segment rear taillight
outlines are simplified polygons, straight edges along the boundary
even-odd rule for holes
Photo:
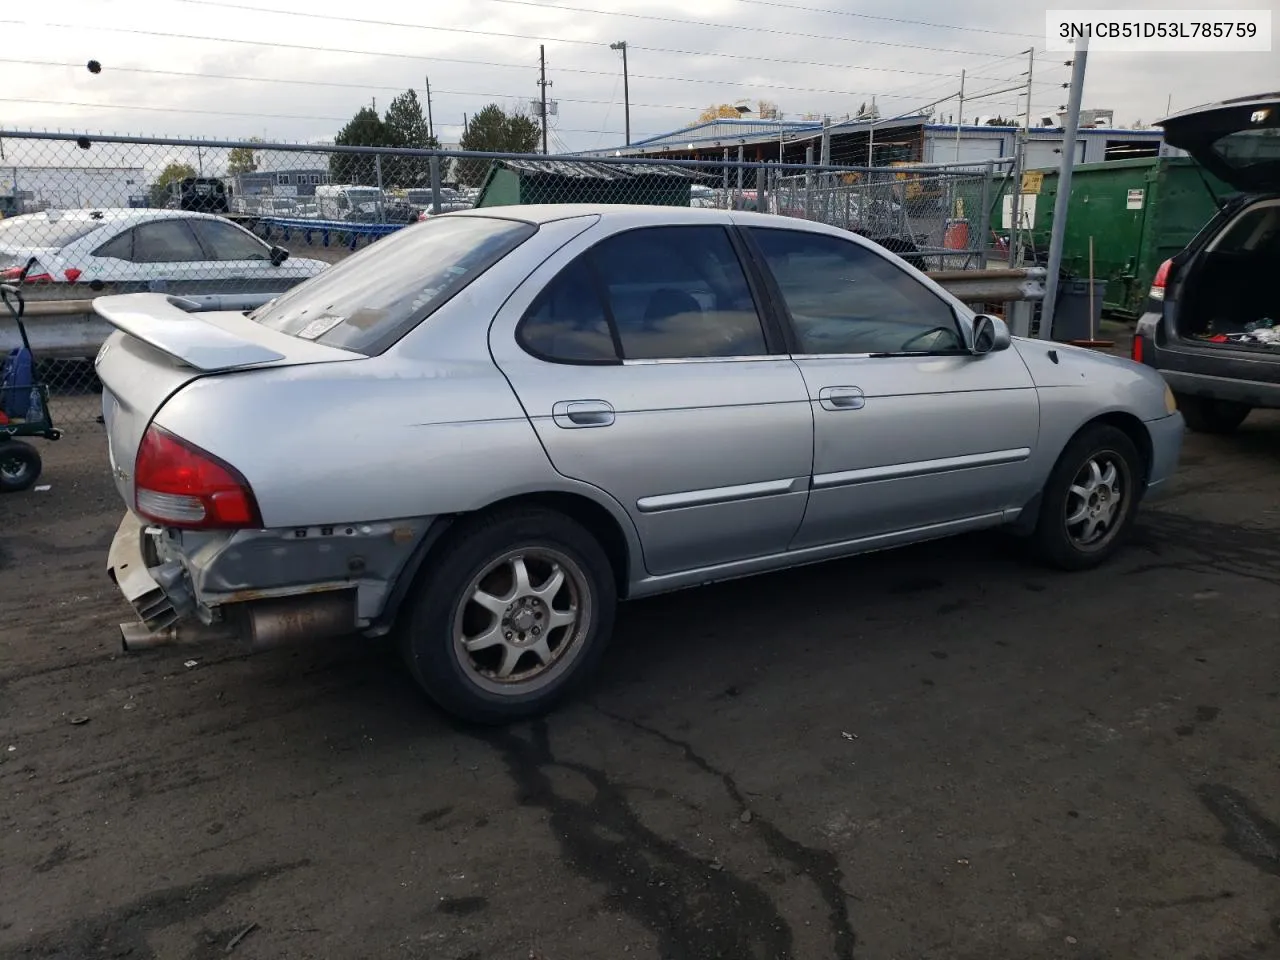
[[[1156,300],[1163,300],[1165,296],[1165,291],[1169,275],[1171,268],[1172,260],[1166,260],[1159,267],[1153,279],[1151,287],[1149,291],[1149,298]]]
[[[163,525],[192,529],[237,528],[260,528],[262,524],[255,498],[246,480],[237,470],[211,454],[153,424],[146,430],[139,447],[135,467],[135,504],[139,515]]]
[[[1135,362],[1140,363],[1144,363],[1144,340],[1143,336],[1136,333],[1132,339],[1131,348],[1131,359]]]

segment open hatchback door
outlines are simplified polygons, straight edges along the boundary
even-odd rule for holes
[[[1165,132],[1165,140],[1170,145],[1186,151],[1198,162],[1217,177],[1242,191],[1253,193],[1280,192],[1280,91],[1243,97],[1188,109],[1157,123]]]

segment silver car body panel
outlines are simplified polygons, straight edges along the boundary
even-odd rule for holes
[[[541,290],[574,259],[610,235],[654,222],[648,210],[637,208],[599,222],[554,253],[518,287],[497,314],[488,337],[494,360],[511,384],[550,459],[559,473],[599,486],[624,507],[639,534],[644,560],[634,568],[660,574],[784,552],[803,519],[813,458],[812,421],[802,376],[789,356],[628,362],[617,365],[556,364],[531,356],[516,342],[516,326]],[[570,405],[592,403],[606,416],[578,427],[568,417]],[[678,208],[662,222],[708,222],[703,210],[686,218]]]
[[[589,501],[612,516],[627,556],[623,594],[633,597],[1008,523],[1037,495],[1068,439],[1098,414],[1123,414],[1148,424],[1153,445],[1152,486],[1162,482],[1177,460],[1180,420],[1165,413],[1163,380],[1134,363],[1056,344],[1015,340],[1010,348],[981,356],[776,356],[573,365],[547,362],[524,352],[515,339],[516,326],[539,292],[574,258],[607,235],[635,227],[683,223],[758,224],[836,234],[906,265],[858,237],[819,224],[714,210],[560,205],[486,209],[444,215],[516,217],[538,223],[540,230],[380,355],[366,357],[271,332],[236,312],[206,314],[177,321],[191,338],[132,319],[119,324],[163,345],[159,350],[122,331],[112,336],[99,359],[113,468],[122,497],[133,505],[132,466],[141,436],[151,421],[235,466],[253,488],[267,530],[203,533],[152,531],[148,573],[173,585],[165,589],[209,619],[221,604],[356,585],[360,626],[372,623],[434,522],[530,494],[568,495]],[[972,337],[972,313],[926,278],[916,276],[953,307],[962,337]],[[162,310],[158,303],[109,298],[99,311]],[[228,352],[220,357],[206,348],[221,337]]]

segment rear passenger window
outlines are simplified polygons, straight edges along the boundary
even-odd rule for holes
[[[534,302],[519,327],[517,336],[524,349],[538,357],[552,361],[582,363],[618,362],[619,356],[597,282],[586,257],[579,257],[551,281]]]
[[[624,359],[674,359],[768,355],[762,325],[744,272],[725,229],[718,226],[644,228],[621,233],[601,242],[589,253],[603,285]]]
[[[646,228],[624,232],[604,240],[566,267],[540,294],[518,326],[517,339],[528,352],[548,361],[573,363],[603,363],[643,359],[685,359],[768,355],[762,324],[744,272],[725,229],[717,226]]]
[[[143,224],[134,229],[133,261],[140,263],[177,262],[194,262],[204,260],[205,256],[189,226],[185,220],[175,218],[155,221]]]
[[[101,246],[94,251],[93,255],[98,257],[111,258],[127,261],[131,259],[131,254],[133,234],[133,230],[127,230]]]

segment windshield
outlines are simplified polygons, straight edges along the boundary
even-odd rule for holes
[[[381,352],[504,256],[535,233],[536,227],[525,222],[481,217],[441,218],[395,232],[250,313],[250,318],[271,329],[334,346],[368,354]]]
[[[88,234],[103,225],[101,221],[80,218],[70,219],[52,218],[44,213],[23,215],[7,219],[0,219],[0,247],[10,250],[42,247],[53,248],[62,247]]]

